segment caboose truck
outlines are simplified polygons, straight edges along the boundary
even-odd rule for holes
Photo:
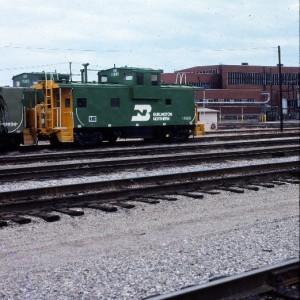
[[[98,83],[87,83],[87,64],[85,64],[84,75],[81,82],[56,82],[52,80],[44,80],[33,86],[37,92],[43,92],[44,97],[43,101],[35,106],[35,122],[39,135],[50,139],[50,143],[62,143],[75,142],[81,145],[94,145],[104,141],[114,142],[119,138],[143,138],[147,140],[155,140],[170,141],[175,140],[182,141],[187,140],[191,134],[198,135],[203,134],[204,128],[196,118],[194,99],[195,88],[184,86],[174,86],[160,85],[161,70],[122,67],[114,68],[98,72]]]

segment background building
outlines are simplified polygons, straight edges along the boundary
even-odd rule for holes
[[[194,67],[177,71],[173,73],[162,73],[162,80],[164,84],[182,84],[203,87],[204,91],[197,91],[196,96],[199,106],[216,109],[220,112],[219,120],[239,120],[243,121],[260,120],[277,120],[280,114],[278,110],[280,106],[279,87],[279,66],[251,66],[246,63],[240,65],[223,65],[201,66]],[[281,66],[283,99],[282,101],[283,115],[285,119],[300,119],[300,106],[299,91],[300,71],[299,67],[289,67]]]

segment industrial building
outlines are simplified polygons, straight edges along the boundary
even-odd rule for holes
[[[240,65],[222,65],[200,66],[184,69],[170,73],[162,73],[162,80],[164,84],[183,84],[204,88],[196,92],[196,100],[201,107],[219,110],[219,121],[234,120],[243,122],[260,121],[273,121],[278,119],[280,115],[280,95],[279,66],[252,66],[247,63],[243,63]],[[289,67],[281,66],[282,90],[282,110],[284,119],[300,119],[300,104],[299,91],[300,71],[299,67]]]

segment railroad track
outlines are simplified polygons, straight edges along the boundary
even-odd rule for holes
[[[83,210],[79,211],[75,208],[86,207],[114,212],[118,207],[129,208],[133,207],[132,201],[153,204],[163,201],[175,201],[178,194],[193,198],[203,198],[206,193],[214,193],[218,190],[224,190],[236,193],[243,193],[245,189],[257,190],[261,187],[273,187],[277,184],[283,184],[290,183],[299,184],[299,166],[293,162],[281,162],[283,163],[263,164],[239,167],[176,173],[114,180],[100,181],[69,185],[52,186],[27,190],[19,190],[0,193],[0,226],[6,226],[9,220],[22,224],[30,222],[30,218],[23,215],[38,216],[47,221],[55,221],[60,218],[52,212],[56,211],[73,216],[83,214]],[[297,178],[290,177],[297,176]]]
[[[95,149],[83,150],[83,149],[71,151],[64,151],[45,153],[33,153],[29,155],[4,155],[0,157],[0,163],[5,164],[16,164],[55,161],[71,160],[114,157],[122,157],[136,155],[155,155],[168,153],[180,153],[184,151],[204,151],[210,149],[229,149],[251,147],[276,146],[281,145],[299,145],[299,136],[297,135],[292,137],[278,138],[267,138],[251,140],[244,141],[232,141],[202,142],[193,143],[149,146],[106,149]]]
[[[230,122],[226,121],[224,122],[220,122],[218,125],[218,129],[228,129],[235,130],[239,128],[251,130],[251,129],[257,131],[255,130],[264,129],[269,130],[273,129],[276,130],[280,130],[280,121],[275,122],[263,123],[260,122],[246,123]],[[290,129],[293,128],[299,128],[299,122],[295,121],[289,122],[288,120],[284,120],[283,125],[284,130]]]
[[[184,165],[192,165],[216,161],[232,159],[261,159],[269,157],[278,157],[298,155],[299,151],[299,145],[288,146],[266,147],[258,149],[252,149],[216,152],[212,153],[190,153],[187,155],[178,154],[178,155],[171,154],[167,155],[158,155],[147,157],[143,156],[139,157],[130,157],[118,159],[114,158],[100,161],[78,162],[63,164],[57,164],[53,165],[49,164],[45,164],[36,166],[28,166],[4,169],[0,170],[0,182],[14,181],[19,180],[29,180],[50,178],[73,177],[77,175],[91,175],[98,174],[102,171],[106,172],[112,170],[115,172],[122,169],[128,169],[146,167],[157,168],[165,166]]]
[[[224,278],[205,284],[184,288],[179,291],[172,292],[168,294],[160,295],[145,298],[143,299],[156,300],[182,300],[195,299],[224,300],[241,299],[245,300],[274,299],[280,300],[289,299],[299,299],[299,285],[300,281],[299,274],[299,258],[295,258],[275,265],[247,272],[243,274],[233,276]]]

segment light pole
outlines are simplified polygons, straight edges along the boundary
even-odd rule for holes
[[[281,133],[283,130],[283,119],[282,102],[282,82],[281,63],[281,55],[280,46],[278,46],[278,51],[279,73],[279,101],[280,119],[280,127]]]

